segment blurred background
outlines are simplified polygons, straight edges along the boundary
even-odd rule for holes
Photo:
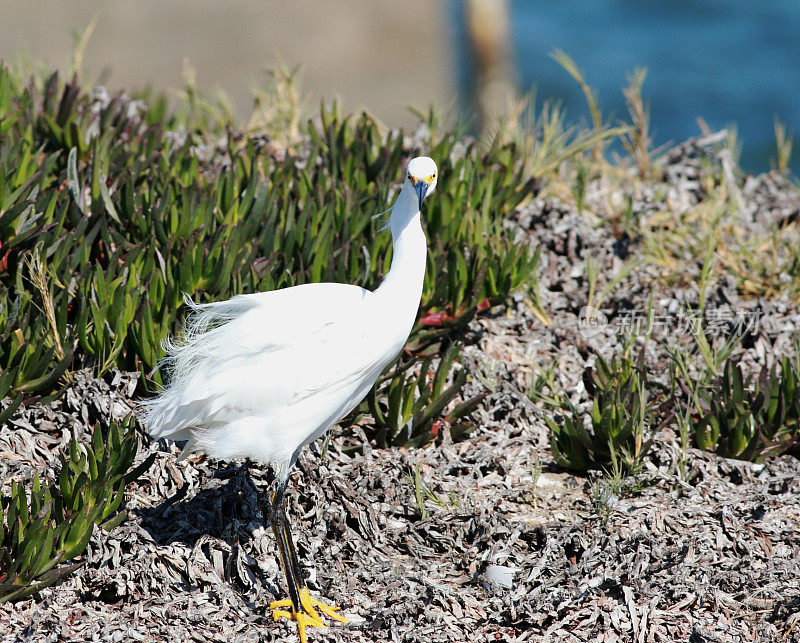
[[[183,88],[186,63],[194,70],[198,87],[205,92],[225,91],[237,116],[246,121],[252,106],[252,87],[265,83],[265,70],[299,65],[300,88],[310,115],[321,99],[339,98],[347,111],[366,109],[390,127],[412,127],[417,120],[408,107],[425,110],[430,104],[469,123],[474,132],[507,108],[509,93],[535,91],[536,99],[560,100],[573,122],[589,121],[582,89],[549,54],[558,48],[573,57],[589,85],[597,89],[604,118],[613,124],[627,115],[622,91],[630,71],[643,67],[649,71],[642,91],[650,107],[653,144],[675,143],[700,132],[696,119],[701,116],[713,130],[735,124],[742,143],[742,166],[752,172],[767,170],[775,150],[774,122],[777,117],[792,132],[800,132],[800,6],[797,0],[673,0],[567,0],[557,3],[528,0],[341,0],[336,2],[247,0],[231,1],[126,0],[53,2],[0,0],[0,58],[8,62],[26,61],[68,71],[80,36],[87,33],[81,67],[84,81],[133,91],[149,85],[160,91]]]

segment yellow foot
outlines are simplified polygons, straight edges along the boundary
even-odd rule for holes
[[[270,607],[273,612],[273,617],[276,622],[281,618],[285,618],[296,621],[298,625],[301,643],[307,643],[305,631],[306,626],[325,628],[325,626],[316,610],[318,609],[327,616],[342,623],[348,623],[347,619],[336,612],[341,608],[328,605],[310,596],[306,587],[299,590],[303,612],[295,612],[291,600],[287,599],[271,602]],[[288,611],[281,608],[290,608]]]
[[[309,594],[308,589],[304,587],[300,591],[300,595],[301,603],[306,612],[311,615],[319,621],[321,621],[315,609],[317,608],[327,616],[341,623],[348,623],[347,619],[337,612],[340,608],[336,606],[331,606],[311,597]]]

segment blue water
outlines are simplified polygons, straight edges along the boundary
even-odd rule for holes
[[[656,145],[683,140],[700,132],[696,119],[701,116],[713,129],[736,124],[742,147],[741,165],[751,172],[767,170],[775,154],[774,119],[777,115],[796,135],[792,165],[795,172],[800,171],[800,2],[793,0],[565,0],[561,2],[509,0],[514,55],[521,89],[536,88],[536,97],[560,100],[574,119],[588,118],[585,100],[579,87],[548,54],[561,48],[575,60],[590,85],[598,89],[603,115],[621,118],[627,115],[621,88],[627,84],[626,74],[639,66],[649,70],[643,93],[650,106],[652,136]]]

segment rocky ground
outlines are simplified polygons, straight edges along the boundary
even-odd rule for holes
[[[550,453],[545,404],[528,398],[531,381],[551,372],[548,393],[563,392],[577,405],[586,404],[581,375],[597,352],[609,356],[618,348],[652,293],[658,324],[646,349],[654,390],[666,387],[668,348],[691,344],[683,315],[699,294],[688,285],[665,285],[653,263],[641,263],[611,289],[603,303],[603,323],[588,327],[581,311],[587,303],[586,253],[591,252],[601,266],[601,283],[609,282],[638,244],[551,196],[529,202],[508,225],[542,247],[541,287],[550,324],[545,326],[521,293],[506,310],[496,310],[472,324],[462,356],[472,376],[466,392],[492,391],[474,416],[475,430],[456,444],[443,435],[437,443],[421,449],[370,449],[360,425],[335,431],[326,448],[304,453],[287,494],[299,551],[311,591],[340,606],[350,623],[308,632],[310,641],[726,641],[800,640],[800,461],[789,454],[757,466],[690,449],[684,454],[673,422],[657,427],[654,446],[643,472],[624,483],[623,493],[616,493],[598,476],[581,477],[556,466]],[[177,447],[159,443],[157,461],[127,495],[128,520],[109,533],[95,532],[84,567],[36,599],[0,606],[0,641],[297,641],[296,627],[270,619],[269,601],[286,596],[271,530],[262,523],[260,504],[270,485],[269,473],[257,466],[243,467],[196,458],[176,464]],[[122,416],[131,409],[135,375],[114,372],[99,380],[82,371],[64,397],[46,406],[28,406],[0,430],[0,473],[4,484],[53,465],[59,449],[72,435],[85,436],[94,421]],[[716,279],[708,295],[707,309],[719,311],[720,332],[733,332],[737,320],[750,321],[741,345],[743,363],[753,371],[790,352],[800,326],[800,309],[787,298],[741,299],[731,278]],[[660,198],[690,204],[699,200],[705,143],[693,141],[668,155],[659,189],[640,191],[632,207],[642,217],[661,208]],[[778,173],[740,180],[749,227],[797,216],[797,189]],[[601,183],[589,185],[588,205],[596,214],[610,198]],[[430,492],[420,508],[414,470]]]

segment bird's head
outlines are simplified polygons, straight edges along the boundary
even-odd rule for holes
[[[433,192],[436,186],[437,182],[438,171],[436,163],[430,157],[417,157],[408,162],[406,180],[418,197],[420,209],[425,197]]]

